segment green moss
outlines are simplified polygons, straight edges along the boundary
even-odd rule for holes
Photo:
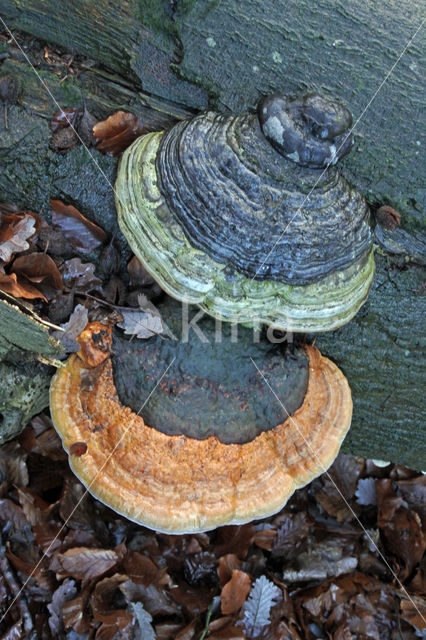
[[[196,3],[196,0],[179,0],[177,10],[174,9],[170,0],[138,0],[140,14],[140,18],[143,24],[153,29],[154,31],[164,33],[164,30],[171,35],[176,35],[177,31],[175,25],[175,15],[176,11],[180,18],[190,12]]]

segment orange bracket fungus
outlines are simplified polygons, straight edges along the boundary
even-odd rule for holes
[[[156,530],[175,534],[205,531],[222,525],[242,523],[271,515],[281,509],[296,489],[305,485],[330,466],[350,425],[352,412],[351,393],[346,379],[336,365],[311,346],[287,346],[254,339],[256,334],[245,327],[238,327],[238,341],[227,323],[223,327],[219,342],[213,319],[205,317],[189,335],[178,342],[156,336],[146,341],[127,339],[114,330],[99,323],[91,323],[79,338],[80,348],[55,375],[51,388],[51,411],[54,424],[69,454],[71,468],[93,495],[119,513],[136,522]],[[180,306],[172,300],[161,306],[161,315],[176,336],[179,332]],[[251,357],[263,373],[268,386],[252,364]],[[269,384],[282,404],[271,395]]]

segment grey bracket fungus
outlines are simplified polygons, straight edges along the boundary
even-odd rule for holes
[[[348,132],[351,122],[350,112],[337,102],[312,94],[292,99],[277,95],[263,98],[256,113],[227,117],[209,111],[179,123],[168,131],[151,133],[138,138],[124,153],[120,163],[116,185],[116,201],[120,226],[134,252],[166,292],[179,300],[197,304],[213,316],[226,320],[253,324],[261,322],[285,330],[311,332],[330,330],[349,322],[366,299],[374,274],[373,248],[369,207],[362,195],[341,176],[335,165],[352,147],[352,139]]]

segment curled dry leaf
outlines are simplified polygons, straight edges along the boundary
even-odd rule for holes
[[[0,229],[0,259],[6,263],[10,261],[13,254],[27,250],[29,247],[28,239],[35,234],[35,230],[36,220],[34,216],[27,214],[22,215],[18,214],[12,214],[10,215],[3,215],[0,219],[2,223]]]
[[[73,247],[78,251],[84,253],[89,253],[106,242],[108,236],[104,230],[81,214],[73,205],[66,205],[61,201],[52,199],[51,204],[53,225],[56,230],[60,230]]]
[[[401,219],[401,215],[398,211],[391,207],[387,205],[383,205],[376,211],[375,215],[377,223],[385,229],[390,231],[394,231],[396,227],[400,225]]]
[[[357,502],[361,505],[377,505],[377,496],[376,491],[375,478],[370,477],[359,479],[358,483],[358,487],[356,493]]]
[[[101,121],[95,124],[93,128],[93,134],[99,141],[95,148],[104,153],[112,156],[116,155],[125,149],[138,137],[145,131],[143,124],[140,122],[136,115],[122,111],[117,111],[116,113],[108,117],[105,121]]]
[[[34,286],[27,282],[20,282],[16,273],[12,273],[8,275],[0,271],[0,290],[1,290],[17,298],[34,299],[40,298],[47,302],[47,298]]]
[[[223,586],[221,594],[221,611],[223,615],[237,613],[245,601],[251,589],[251,577],[246,573],[235,568],[232,572],[232,578]]]
[[[224,586],[231,578],[233,570],[238,568],[240,566],[241,562],[238,557],[234,554],[227,554],[219,558],[218,563],[218,567],[217,571],[219,578],[220,585]]]
[[[10,272],[23,276],[35,284],[42,283],[56,292],[63,291],[63,284],[61,275],[54,261],[46,254],[37,252],[26,255],[17,257],[14,261]]]

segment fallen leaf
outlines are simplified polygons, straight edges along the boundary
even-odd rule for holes
[[[135,603],[130,603],[129,607],[139,627],[139,631],[135,630],[135,640],[139,638],[142,640],[156,640],[155,632],[151,624],[153,619],[151,615],[145,610],[141,602],[137,602]]]
[[[52,595],[52,601],[46,605],[50,615],[48,621],[50,629],[54,637],[58,637],[64,631],[63,620],[63,607],[65,603],[73,598],[77,594],[77,590],[75,586],[75,581],[67,578],[54,592]]]
[[[77,250],[83,253],[88,253],[98,248],[105,243],[108,237],[104,230],[81,214],[73,205],[65,205],[61,200],[51,200],[52,218],[52,222],[55,229],[60,230],[73,247]]]
[[[376,211],[375,216],[377,223],[385,229],[390,231],[394,231],[396,227],[400,225],[401,221],[401,215],[398,211],[391,207],[387,205],[383,205]]]
[[[282,597],[281,591],[277,586],[262,575],[255,582],[250,592],[249,597],[245,603],[243,609],[244,614],[243,623],[246,634],[250,638],[255,638],[259,636],[265,627],[270,624],[270,612],[272,607],[277,600]]]
[[[50,126],[53,133],[60,129],[67,128],[71,125],[74,125],[76,118],[78,110],[74,108],[68,109],[62,109],[55,113],[50,123]]]
[[[56,555],[50,569],[61,575],[70,576],[74,578],[87,580],[101,576],[116,565],[120,559],[119,553],[112,549],[105,549],[81,547],[76,547]]]
[[[27,282],[20,282],[16,273],[12,273],[8,275],[0,271],[0,289],[13,296],[18,298],[33,299],[40,298],[47,302],[47,298],[33,285]]]
[[[121,313],[124,319],[116,325],[124,330],[125,334],[130,335],[134,335],[138,338],[143,339],[148,339],[156,335],[162,334],[166,332],[164,323],[159,312],[148,309],[145,311],[130,309],[121,309]]]
[[[283,520],[280,525],[271,551],[273,557],[279,557],[288,558],[295,557],[302,549],[305,544],[309,529],[307,515],[303,512],[298,512],[295,514],[282,514]]]
[[[75,289],[80,292],[88,292],[94,290],[101,290],[102,285],[102,281],[94,275],[95,267],[94,263],[82,263],[81,258],[74,258],[65,261],[60,269],[61,271],[64,284],[70,289],[76,288]]]
[[[338,576],[342,574],[351,572],[357,567],[358,561],[357,557],[350,555],[350,544],[347,550],[345,538],[329,536],[320,542],[312,542],[307,550],[301,553],[297,556],[295,564],[298,569],[290,568],[285,568],[282,575],[285,582],[294,582],[316,580],[324,580],[331,576]]]
[[[246,573],[235,568],[232,572],[232,578],[223,586],[221,593],[221,611],[223,615],[237,613],[245,601],[251,589],[251,577]]]
[[[227,626],[219,631],[208,636],[208,640],[245,640],[247,636],[245,634],[242,629],[231,624],[231,625]]]
[[[30,527],[27,519],[22,508],[9,499],[5,498],[0,500],[0,522],[6,523],[10,523],[16,530],[20,530],[26,527]]]
[[[59,292],[63,290],[63,284],[61,275],[54,261],[47,254],[35,252],[27,255],[17,257],[14,261],[11,268],[11,273],[16,273],[22,283],[24,282],[23,277],[32,283],[39,286],[38,288],[49,298],[54,297]]]
[[[219,558],[218,563],[218,567],[217,572],[219,577],[220,585],[223,587],[231,578],[233,570],[239,568],[241,562],[238,557],[234,554],[227,554]]]
[[[118,111],[106,119],[95,124],[93,128],[93,134],[99,141],[96,146],[97,150],[112,156],[116,155],[125,149],[137,138],[145,131],[143,125],[139,120],[136,115],[122,111]]]
[[[137,257],[134,255],[127,265],[127,269],[129,274],[130,280],[130,285],[133,287],[148,286],[154,283],[155,281],[145,268]]]
[[[358,480],[358,486],[355,494],[357,499],[357,502],[361,505],[377,505],[377,497],[375,479],[371,477],[363,478]]]
[[[36,221],[34,217],[27,214],[21,215],[11,214],[13,215],[1,217],[0,238],[0,259],[6,263],[10,261],[13,254],[19,252],[25,251],[30,247],[27,241],[36,231],[35,227]]]
[[[426,601],[420,602],[420,598],[416,598],[416,604],[410,600],[402,600],[400,605],[401,613],[401,617],[414,627],[419,633],[426,633]]]
[[[72,628],[77,634],[86,634],[91,627],[91,617],[88,612],[87,607],[89,596],[88,588],[86,587],[81,591],[77,597],[64,603],[62,608],[62,612],[65,629],[68,630]]]
[[[274,545],[275,540],[277,533],[276,529],[270,528],[263,528],[256,531],[254,538],[254,544],[263,549],[270,551]]]
[[[82,305],[78,304],[74,309],[67,323],[61,325],[64,331],[53,331],[51,335],[61,342],[67,352],[79,352],[80,346],[76,340],[76,338],[80,335],[87,325],[88,321],[88,310]]]

